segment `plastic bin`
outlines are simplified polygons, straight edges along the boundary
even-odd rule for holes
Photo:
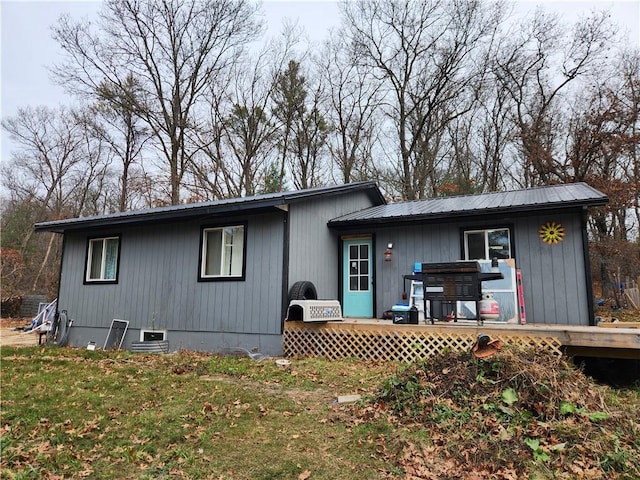
[[[392,307],[393,323],[396,324],[418,324],[418,310],[415,306],[411,307],[408,305],[400,304]]]

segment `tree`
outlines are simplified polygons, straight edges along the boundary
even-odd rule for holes
[[[272,104],[277,76],[282,69],[296,44],[299,33],[295,26],[285,25],[281,35],[271,40],[256,55],[246,54],[234,65],[225,81],[224,96],[209,95],[210,120],[198,132],[194,140],[203,153],[194,164],[194,182],[200,192],[212,194],[216,198],[252,195],[265,189],[279,191],[283,185],[279,182],[266,184],[273,181],[274,154],[278,140],[278,124],[272,113]]]
[[[320,111],[320,93],[315,91],[310,110],[304,113],[303,117],[298,119],[295,132],[293,151],[294,155],[290,158],[291,174],[294,185],[297,189],[305,189],[320,186],[324,179],[324,162],[325,144],[329,129],[323,115]]]
[[[353,57],[345,37],[335,31],[330,33],[317,62],[321,80],[327,91],[325,109],[330,127],[327,145],[338,176],[337,181],[345,184],[378,176],[373,158],[374,145],[377,138],[376,118],[380,103],[380,84],[374,82],[367,70],[358,64]]]
[[[424,0],[413,2],[396,2],[392,0],[343,2],[343,17],[349,41],[353,47],[355,57],[362,67],[366,67],[382,85],[381,91],[385,97],[385,114],[395,128],[397,151],[400,159],[395,170],[398,180],[397,190],[406,199],[421,198],[434,191],[442,158],[441,149],[447,126],[470,109],[477,96],[477,88],[482,82],[483,68],[477,69],[473,59],[474,53],[479,52],[484,40],[492,35],[496,19],[488,15],[481,1],[457,2],[444,2]]]
[[[636,278],[640,265],[640,251],[637,239],[639,222],[637,209],[640,193],[638,189],[638,152],[640,141],[640,54],[636,51],[626,51],[617,58],[612,71],[603,68],[600,80],[575,100],[569,125],[563,181],[585,181],[609,196],[609,204],[592,212],[589,222],[590,233],[593,240],[592,261],[598,268],[594,275],[605,285],[613,285],[627,277]]]
[[[498,81],[499,88],[507,91],[513,105],[514,118],[522,159],[521,168],[524,186],[544,185],[560,180],[561,160],[558,155],[560,137],[557,133],[564,129],[562,124],[564,107],[561,102],[561,94],[578,81],[600,68],[613,33],[605,13],[597,13],[578,22],[571,31],[559,22],[557,17],[538,9],[532,19],[525,19],[512,31],[507,33],[510,40],[503,45],[495,59],[493,71]]]
[[[305,104],[308,93],[306,89],[306,79],[301,75],[299,62],[290,59],[286,69],[278,73],[276,78],[273,102],[274,101],[273,114],[279,123],[279,140],[278,149],[280,153],[279,166],[278,190],[281,190],[285,180],[287,162],[291,151],[294,138],[296,123],[304,116]]]
[[[273,115],[278,120],[280,129],[280,141],[278,146],[280,153],[280,185],[285,181],[286,166],[290,166],[290,175],[296,189],[303,189],[317,186],[323,181],[323,159],[325,148],[325,142],[329,129],[328,125],[321,110],[321,92],[319,88],[312,91],[310,96],[309,86],[306,78],[302,73],[301,64],[294,60],[290,60],[285,71],[280,72],[276,78],[276,87],[274,91],[274,100]]]
[[[119,187],[117,207],[117,211],[125,211],[135,208],[137,202],[133,199],[135,191],[131,188],[135,180],[131,178],[136,164],[142,165],[142,151],[150,137],[149,128],[142,124],[143,112],[139,111],[141,93],[140,86],[135,77],[128,75],[120,86],[115,87],[103,82],[98,88],[97,92],[98,102],[92,106],[91,111],[92,117],[86,119],[87,125],[92,129],[95,136],[101,138],[108,146],[111,152],[121,166],[119,170]]]
[[[223,76],[236,60],[239,50],[260,33],[261,26],[254,20],[259,6],[246,0],[161,0],[107,0],[95,32],[88,23],[74,23],[67,17],[62,18],[54,30],[54,37],[67,53],[66,60],[54,69],[57,80],[73,92],[94,96],[105,82],[111,91],[118,89],[124,94],[127,90],[127,79],[133,77],[139,85],[141,95],[135,99],[139,104],[135,110],[141,114],[154,136],[168,168],[170,203],[178,204],[183,178],[190,166],[194,152],[187,141],[190,130],[197,127],[201,121],[199,107],[204,96],[211,93],[210,87],[218,76]]]
[[[19,109],[16,116],[4,120],[1,124],[18,146],[9,161],[3,164],[3,173],[10,196],[8,201],[10,208],[4,211],[3,226],[12,225],[13,246],[23,258],[34,291],[46,266],[57,261],[50,258],[58,256],[59,241],[56,234],[48,234],[33,238],[33,223],[38,221],[55,220],[87,214],[104,213],[95,209],[101,209],[103,201],[93,201],[102,197],[104,186],[107,180],[107,164],[102,143],[91,136],[82,120],[85,114],[62,108],[39,107]],[[48,278],[49,286],[56,279]]]
[[[12,153],[12,159],[4,164],[4,174],[15,197],[21,200],[28,200],[40,207],[42,219],[58,219],[82,214],[85,206],[83,201],[90,184],[105,172],[104,158],[94,149],[95,145],[80,120],[82,114],[63,107],[56,109],[45,107],[27,108],[19,109],[16,116],[3,120],[2,126],[18,146],[18,150]],[[79,204],[73,201],[81,198]]]

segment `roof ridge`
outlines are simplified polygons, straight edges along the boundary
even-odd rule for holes
[[[596,189],[585,182],[572,182],[570,183],[562,183],[547,185],[541,185],[530,187],[525,187],[513,190],[506,190],[486,192],[476,193],[469,193],[457,195],[449,195],[410,200],[402,200],[395,202],[391,202],[392,204],[411,203],[423,202],[446,199],[485,196],[510,193],[514,193],[537,190],[553,188],[554,187],[562,187],[576,185],[583,185],[590,188],[595,191],[597,191]]]

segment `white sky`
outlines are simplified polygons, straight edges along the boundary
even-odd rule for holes
[[[96,0],[76,1],[58,1],[0,0],[1,57],[0,76],[0,114],[2,118],[15,115],[19,107],[46,105],[54,107],[64,103],[71,103],[62,90],[51,82],[47,68],[61,59],[61,53],[51,36],[50,28],[62,13],[68,12],[75,18],[95,15],[100,5]],[[323,39],[328,28],[338,25],[338,7],[336,1],[284,0],[265,0],[263,5],[270,34],[279,31],[285,18],[298,21],[312,39]],[[594,8],[611,10],[612,18],[628,35],[629,42],[640,47],[640,0],[596,1],[582,1],[540,1],[546,8],[560,11],[568,20],[589,12]],[[6,134],[2,130],[0,162],[8,160],[12,146]],[[519,9],[533,9],[538,2],[517,0],[510,0],[516,3]]]

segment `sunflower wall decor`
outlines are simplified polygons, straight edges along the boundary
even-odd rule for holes
[[[565,230],[560,223],[554,222],[545,222],[541,227],[538,232],[540,237],[542,241],[550,245],[554,245],[563,241],[565,234]]]

